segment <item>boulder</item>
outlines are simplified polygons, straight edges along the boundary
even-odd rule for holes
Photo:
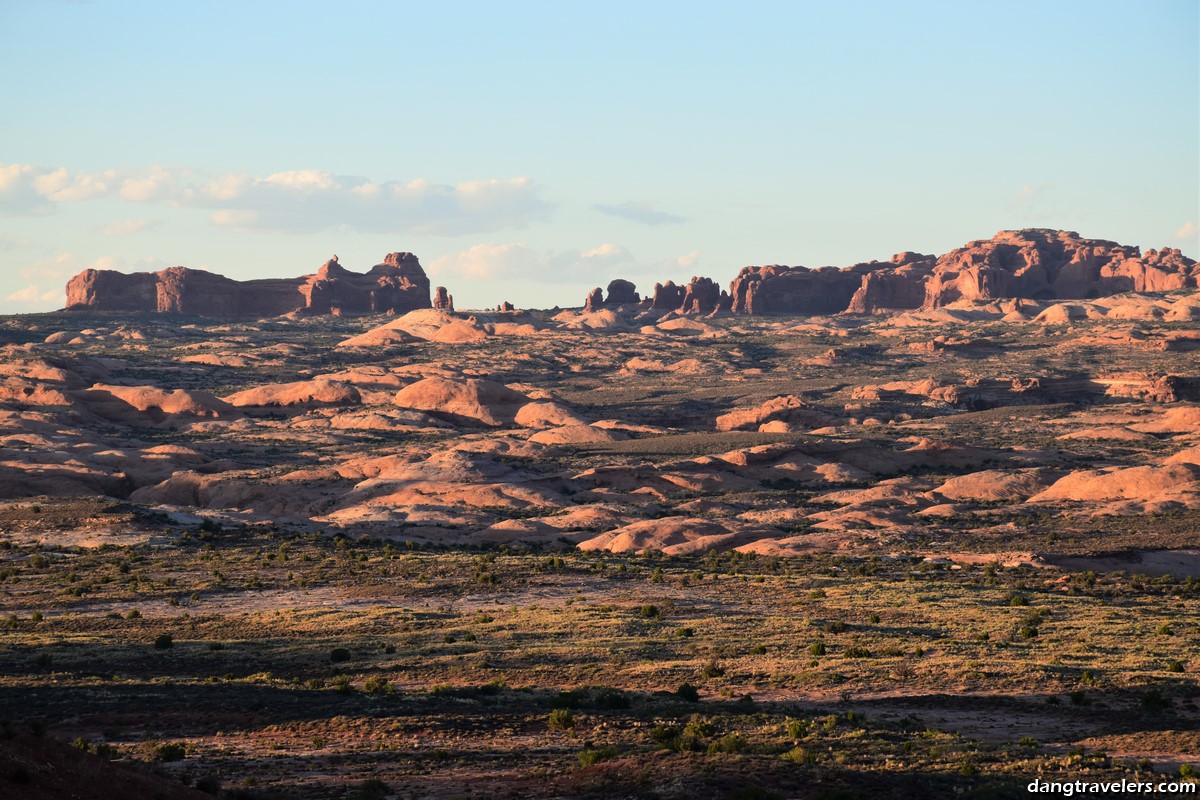
[[[528,397],[499,383],[477,379],[451,379],[439,377],[429,377],[403,388],[395,395],[394,402],[398,406],[427,412],[434,416],[462,424],[496,427],[512,425],[518,412],[531,401]]]
[[[360,391],[349,383],[319,379],[305,381],[259,386],[229,395],[224,400],[232,406],[242,408],[248,407],[255,408],[304,407],[356,405],[362,402]]]

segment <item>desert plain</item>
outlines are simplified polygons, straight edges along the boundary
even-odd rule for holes
[[[734,798],[1019,797],[1031,780],[1192,781],[1200,764],[1200,541],[1200,299],[1193,261],[1179,287],[1072,297],[967,296],[845,313],[747,312],[724,301],[659,309],[620,282],[576,309],[454,311],[450,300],[400,313],[293,313],[257,318],[92,308],[0,318],[0,798],[340,798],[557,797]]]

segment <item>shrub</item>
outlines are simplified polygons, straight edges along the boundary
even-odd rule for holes
[[[660,611],[656,605],[650,604],[644,604],[638,609],[639,616],[643,618],[654,619],[660,617]]]
[[[606,688],[599,691],[596,695],[593,701],[594,705],[599,708],[613,710],[629,709],[632,705],[632,701],[628,694],[618,689]]]
[[[380,675],[372,675],[365,680],[361,689],[366,693],[371,694],[385,694],[393,692],[393,688],[388,679]]]
[[[1173,660],[1167,664],[1167,671],[1175,673],[1181,673],[1185,671],[1185,665],[1183,661],[1179,660]]]
[[[742,736],[737,733],[730,733],[709,744],[707,751],[710,754],[723,753],[729,753],[734,754],[743,752],[745,748],[745,742]]]
[[[808,650],[808,654],[815,656],[822,656],[826,654],[827,650],[825,643],[822,641],[818,641],[809,645]]]
[[[786,722],[786,726],[787,736],[794,741],[802,738],[807,735],[809,726],[807,720],[795,719],[789,718]]]
[[[847,648],[844,652],[845,657],[850,658],[872,658],[872,653],[868,648],[860,646],[852,646]]]
[[[186,751],[182,744],[174,743],[161,743],[151,747],[150,752],[151,757],[154,761],[163,762],[171,762],[185,759]]]
[[[697,688],[688,683],[684,683],[677,688],[675,695],[688,702],[696,703],[700,701],[700,696]]]
[[[173,647],[173,637],[169,634],[162,634],[155,638],[153,645],[156,649],[165,650]]]
[[[1143,709],[1149,712],[1158,712],[1170,705],[1170,700],[1158,689],[1152,688],[1143,692],[1139,698],[1139,703]]]
[[[552,711],[549,717],[548,726],[551,730],[568,730],[575,728],[575,721],[573,716],[570,711],[564,708],[557,708]]]
[[[795,763],[807,765],[813,765],[819,762],[819,754],[814,751],[799,747],[795,747],[782,755],[782,759]]]
[[[350,651],[345,648],[338,647],[333,649],[330,654],[330,661],[333,663],[340,663],[350,660],[351,656]]]
[[[589,748],[584,750],[579,753],[578,759],[581,767],[589,767],[601,761],[614,757],[620,753],[618,748],[599,748],[601,749]]]
[[[370,778],[362,781],[357,792],[351,796],[357,800],[381,800],[387,796],[390,790],[390,786],[382,780],[377,778]]]
[[[707,679],[724,676],[726,671],[715,658],[712,658],[702,667],[700,672],[701,676]]]

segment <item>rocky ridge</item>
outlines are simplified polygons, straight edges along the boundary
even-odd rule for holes
[[[335,256],[323,264],[316,273],[295,278],[237,281],[215,273],[178,266],[151,273],[125,274],[109,270],[85,269],[66,284],[67,309],[135,313],[151,312],[222,318],[258,318],[292,313],[329,314],[401,313],[431,306],[429,281],[416,256],[410,253],[392,253],[364,274],[352,272],[341,265]]]

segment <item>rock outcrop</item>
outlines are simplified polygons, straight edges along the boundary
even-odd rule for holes
[[[607,286],[607,299],[599,287],[594,288],[585,299],[584,311],[597,311],[604,307],[611,307],[623,305],[634,305],[641,302],[641,298],[632,282],[622,279],[614,279]]]
[[[391,253],[364,275],[343,268],[334,257],[325,263],[315,274],[288,279],[234,280],[215,273],[175,266],[155,273],[124,274],[115,271],[87,269],[72,278],[67,285],[67,309],[76,310],[167,313],[222,318],[250,318],[276,316],[294,312],[317,314],[401,313],[430,306],[430,284],[416,257],[410,253]]]
[[[693,278],[686,288],[672,283],[656,284],[651,308],[689,314],[708,313],[728,302],[730,310],[739,314],[869,314],[888,311],[941,308],[957,302],[1017,298],[1043,301],[1092,299],[1127,292],[1163,292],[1200,286],[1200,266],[1176,249],[1149,250],[1143,255],[1138,248],[1104,240],[1084,239],[1074,232],[1037,229],[1002,231],[990,239],[975,241],[939,257],[913,252],[901,252],[886,262],[865,262],[846,267],[745,266],[730,284],[728,301],[714,294],[715,284],[707,278]]]

